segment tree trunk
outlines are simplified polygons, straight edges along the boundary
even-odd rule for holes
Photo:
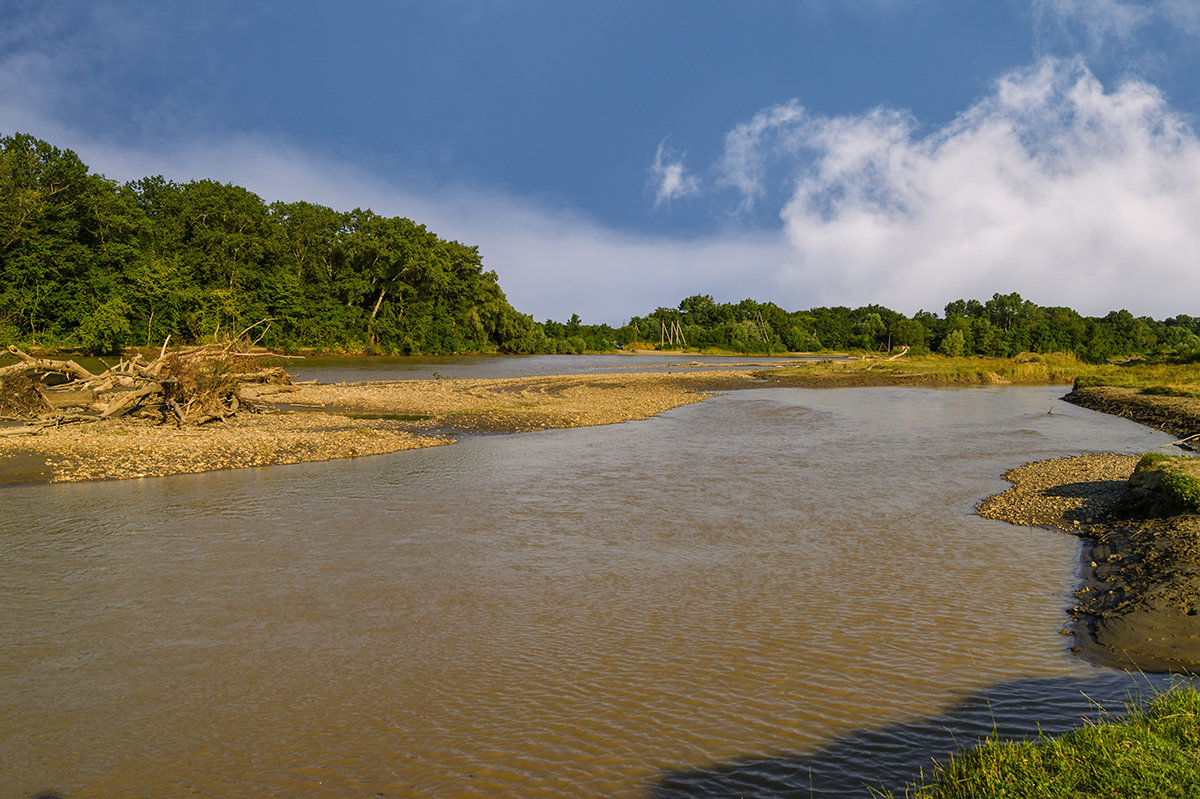
[[[375,319],[379,310],[387,288],[385,283],[380,289],[379,293],[372,309],[370,316],[372,323]]]

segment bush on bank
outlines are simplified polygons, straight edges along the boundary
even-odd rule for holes
[[[1196,459],[1184,456],[1174,456],[1152,452],[1142,456],[1136,468],[1137,472],[1159,472],[1159,490],[1166,494],[1167,498],[1186,510],[1193,512],[1200,512],[1200,477],[1196,473]]]

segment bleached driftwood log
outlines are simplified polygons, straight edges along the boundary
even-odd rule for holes
[[[147,361],[138,353],[96,375],[74,361],[38,358],[10,345],[7,349],[19,362],[0,368],[0,415],[37,416],[52,423],[61,423],[69,416],[72,421],[110,419],[132,414],[148,416],[182,425],[196,425],[227,418],[242,409],[257,410],[251,396],[239,397],[242,387],[252,384],[290,385],[290,378],[281,367],[262,367],[262,359],[277,356],[242,338],[169,352],[167,339],[153,361]],[[67,382],[51,387],[33,378],[39,372],[63,375]],[[32,383],[42,402],[32,401],[27,388]],[[23,374],[30,382],[19,380]],[[23,394],[19,403],[16,394]]]

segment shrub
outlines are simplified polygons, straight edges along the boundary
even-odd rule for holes
[[[1148,452],[1141,457],[1137,465],[1137,470],[1157,470],[1163,462],[1170,460],[1170,456],[1162,453],[1152,452]]]

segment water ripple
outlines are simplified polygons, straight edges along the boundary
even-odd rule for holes
[[[627,425],[466,440],[454,446],[353,462],[109,484],[6,489],[0,529],[0,642],[0,751],[6,752],[0,795],[32,795],[52,785],[65,796],[273,794],[342,797],[698,797],[868,796],[865,786],[899,786],[932,758],[992,731],[1027,735],[1034,719],[1065,728],[1093,710],[1086,696],[1121,702],[1133,679],[1074,660],[1060,631],[1074,576],[1079,543],[1066,535],[1012,527],[973,516],[974,501],[1003,487],[1002,471],[1027,460],[1089,449],[1151,450],[1166,437],[1119,420],[1066,411],[1046,417],[1051,389],[743,391]],[[21,521],[41,517],[59,520],[42,530]]]

